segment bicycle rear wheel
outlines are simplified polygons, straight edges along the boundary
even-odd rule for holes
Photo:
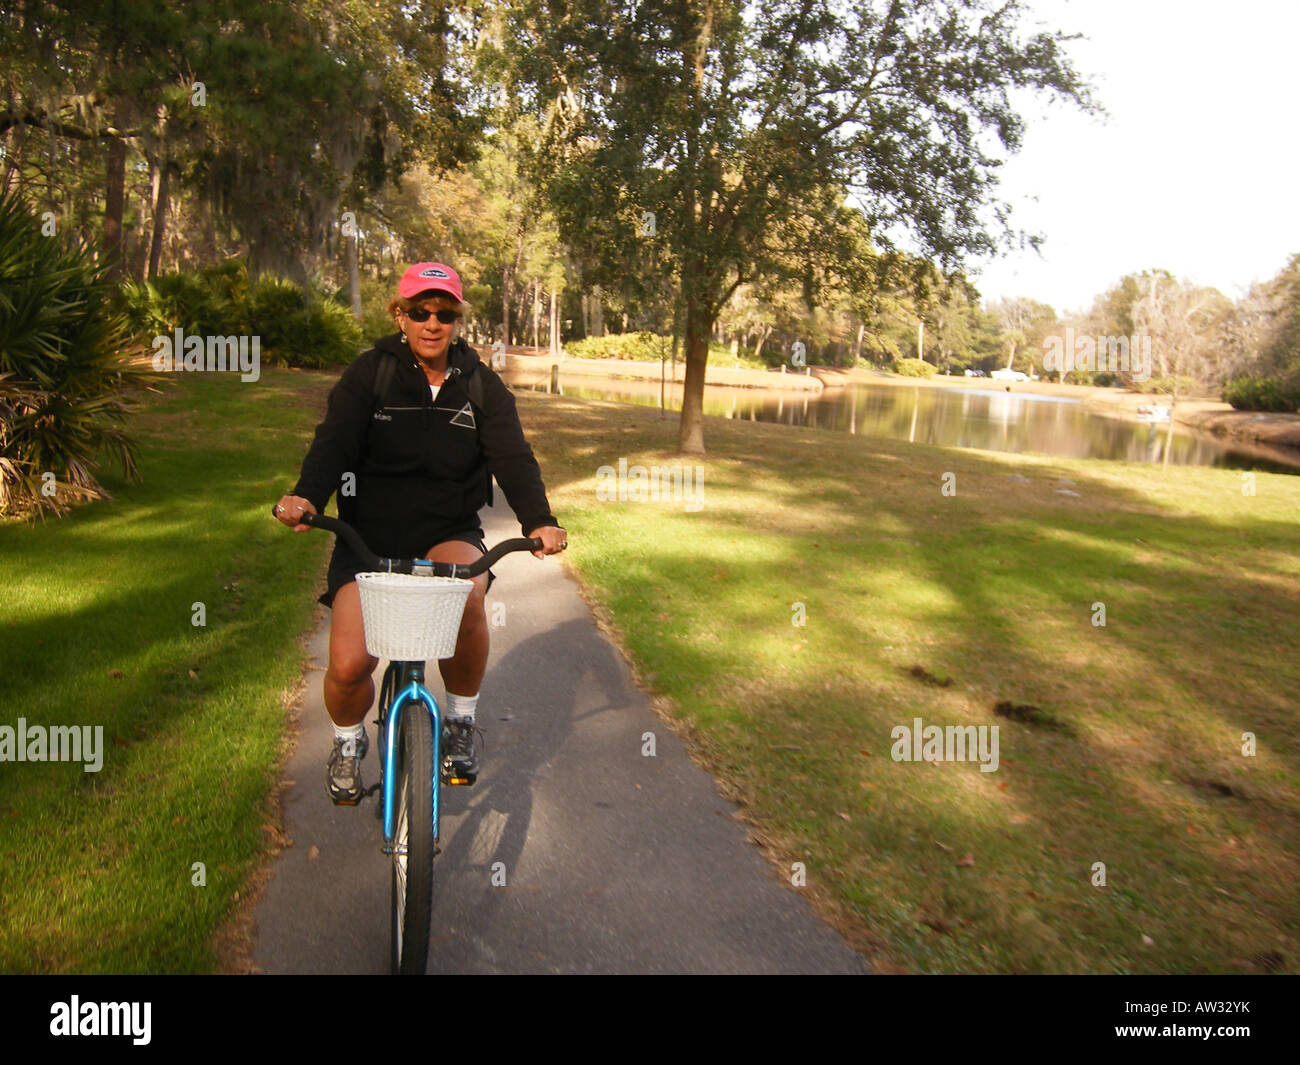
[[[425,973],[431,917],[432,871],[434,852],[432,816],[432,790],[435,785],[432,746],[432,730],[428,708],[417,701],[403,707],[396,746],[395,797],[397,807],[393,840],[391,914],[391,970],[394,974],[421,975]]]

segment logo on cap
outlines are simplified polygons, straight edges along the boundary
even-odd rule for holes
[[[418,276],[424,278],[442,278],[447,279],[450,275],[445,271],[436,267],[431,267],[420,272]]]

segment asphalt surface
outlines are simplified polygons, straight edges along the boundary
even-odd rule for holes
[[[492,652],[478,707],[482,772],[474,787],[443,788],[442,851],[434,863],[434,904],[428,966],[429,973],[867,973],[870,968],[757,851],[707,773],[695,766],[636,685],[619,651],[604,638],[558,559],[515,554],[498,563],[487,609],[504,602],[504,624],[492,630]],[[386,973],[389,955],[390,866],[372,796],[356,808],[334,807],[325,794],[325,765],[332,737],[321,695],[327,631],[325,624],[311,637],[313,655],[297,748],[286,769],[285,833],[294,843],[279,855],[255,915],[254,965],[269,973]],[[484,512],[487,544],[520,534],[512,514],[503,506]],[[366,724],[372,742],[362,770],[366,785],[378,780],[373,711]],[[442,682],[431,662],[428,685],[441,700]],[[655,734],[655,756],[642,755],[646,732]]]

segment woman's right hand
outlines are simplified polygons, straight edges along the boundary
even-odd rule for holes
[[[305,532],[310,530],[310,526],[300,522],[303,513],[317,514],[316,509],[310,500],[292,495],[285,495],[278,501],[275,517],[282,523],[293,528],[293,532]]]

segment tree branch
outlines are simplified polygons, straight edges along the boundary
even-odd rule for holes
[[[46,113],[33,111],[21,112],[6,111],[0,114],[0,135],[17,126],[33,126],[68,138],[87,141],[111,138],[124,139],[139,136],[142,130],[119,130],[112,127],[96,132],[51,119]]]

